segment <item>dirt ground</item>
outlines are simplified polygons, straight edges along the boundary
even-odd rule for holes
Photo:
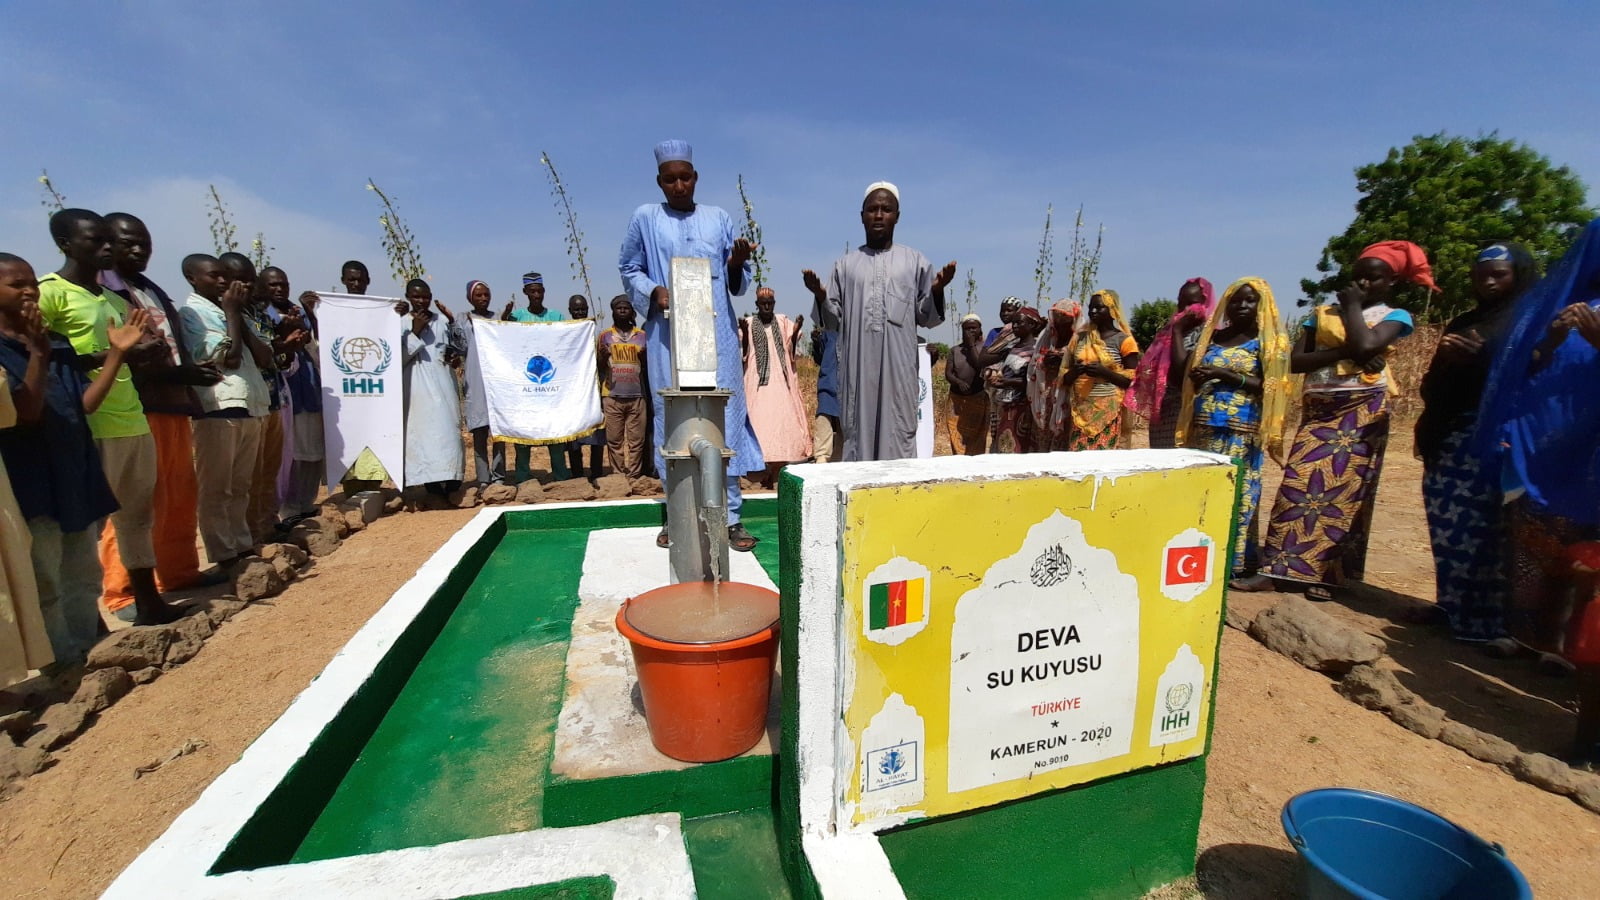
[[[248,610],[219,632],[198,657],[122,700],[0,808],[0,898],[85,897],[96,895],[277,717],[341,646],[415,569],[472,515],[468,510],[397,515],[377,521],[277,598]],[[1338,696],[1328,678],[1304,669],[1232,629],[1226,631],[1198,868],[1204,896],[1224,898],[1282,897],[1291,893],[1296,862],[1278,824],[1282,805],[1298,791],[1333,785],[1371,788],[1418,802],[1505,846],[1542,898],[1593,898],[1600,865],[1600,817],[1401,727]],[[1322,607],[1387,639],[1407,685],[1463,722],[1494,732],[1528,750],[1559,752],[1572,723],[1570,685],[1533,674],[1528,664],[1483,659],[1416,623],[1406,596],[1431,600],[1433,589],[1428,539],[1419,496],[1420,467],[1410,456],[1408,429],[1397,428],[1381,490],[1369,567],[1370,588]],[[191,738],[207,746],[136,780],[134,768],[162,758]],[[1273,595],[1253,595],[1234,602],[1264,605]],[[1264,503],[1276,492],[1272,472]]]

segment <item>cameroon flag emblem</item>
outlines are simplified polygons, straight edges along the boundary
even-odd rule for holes
[[[868,626],[870,630],[878,630],[923,620],[927,592],[926,577],[871,584],[868,593]]]

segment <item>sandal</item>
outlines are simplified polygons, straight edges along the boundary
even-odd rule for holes
[[[1245,592],[1267,592],[1276,590],[1276,584],[1267,576],[1258,574],[1253,576],[1231,579],[1228,584],[1230,589]]]
[[[663,527],[656,537],[656,547],[665,549],[669,547],[670,541],[667,528]]]
[[[1576,673],[1576,667],[1561,655],[1547,652],[1539,652],[1536,669],[1542,674],[1548,677],[1568,677]]]
[[[1513,639],[1509,637],[1500,637],[1486,641],[1480,645],[1482,652],[1489,657],[1501,659],[1509,659],[1519,655],[1522,647]]]
[[[1332,589],[1324,585],[1311,585],[1306,588],[1304,592],[1306,599],[1317,602],[1328,602],[1333,600],[1333,596]]]
[[[741,524],[729,525],[728,532],[729,545],[731,549],[741,552],[750,552],[759,540],[747,532]]]

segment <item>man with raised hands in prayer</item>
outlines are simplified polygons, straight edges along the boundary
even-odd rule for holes
[[[836,261],[826,287],[813,270],[803,270],[804,285],[815,295],[815,318],[825,329],[840,333],[838,353],[844,461],[900,459],[916,457],[917,414],[919,406],[917,328],[935,328],[945,320],[945,289],[957,272],[955,260],[936,271],[920,252],[893,241],[900,214],[899,191],[891,182],[877,182],[867,187],[860,214],[866,242]]]

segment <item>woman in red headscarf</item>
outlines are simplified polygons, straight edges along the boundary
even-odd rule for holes
[[[1132,382],[1123,399],[1125,407],[1147,421],[1150,448],[1167,449],[1177,447],[1176,424],[1182,406],[1183,374],[1215,305],[1213,285],[1203,276],[1187,279],[1177,294],[1175,313],[1153,338],[1140,360]]]
[[[1329,600],[1331,586],[1362,578],[1371,519],[1390,426],[1388,398],[1399,393],[1386,361],[1396,341],[1412,333],[1414,326],[1410,313],[1389,305],[1395,286],[1404,280],[1437,291],[1424,250],[1412,242],[1386,241],[1367,246],[1352,268],[1351,283],[1340,292],[1337,304],[1318,307],[1300,324],[1301,336],[1291,354],[1291,371],[1305,374],[1302,414],[1269,522],[1261,576],[1235,583],[1236,589],[1267,590],[1274,587],[1270,578],[1306,584],[1308,598]]]

